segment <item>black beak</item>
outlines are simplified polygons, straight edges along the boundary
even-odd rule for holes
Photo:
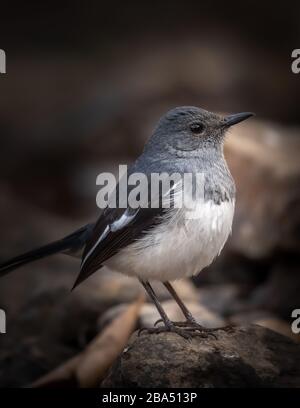
[[[230,127],[231,126],[239,123],[255,115],[254,113],[248,112],[242,112],[244,113],[239,113],[227,116],[224,118],[224,122],[226,127]]]

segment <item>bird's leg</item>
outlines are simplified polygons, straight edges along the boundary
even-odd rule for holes
[[[180,298],[175,290],[172,285],[168,282],[164,282],[164,285],[171,295],[178,305],[186,319],[186,322],[190,323],[192,325],[198,325],[197,321],[196,320]]]
[[[163,308],[160,303],[152,287],[149,282],[145,282],[141,280],[140,281],[141,283],[144,287],[149,296],[154,303],[161,317],[161,321],[163,322],[166,327],[170,325],[172,323],[171,322]]]
[[[166,313],[160,303],[154,291],[149,282],[140,280],[146,291],[154,303],[161,317],[161,321],[165,324],[162,326],[150,328],[142,328],[139,332],[139,336],[143,331],[147,331],[149,333],[173,332],[187,339],[191,339],[195,334],[190,331],[191,328],[180,327],[172,322],[168,317]],[[208,337],[202,333],[198,333],[195,335],[200,335],[203,337]]]
[[[168,282],[164,282],[164,285],[178,305],[186,319],[186,321],[182,322],[172,322],[175,326],[180,327],[184,327],[186,330],[191,331],[198,331],[209,334],[213,335],[215,337],[213,333],[215,331],[219,329],[211,328],[207,328],[199,324],[192,314],[188,309],[180,298],[175,290],[172,285]],[[155,324],[155,325],[163,320],[159,319]]]

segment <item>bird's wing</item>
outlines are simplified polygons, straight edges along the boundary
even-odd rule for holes
[[[123,248],[141,237],[145,232],[162,222],[163,216],[166,212],[171,211],[165,206],[166,200],[172,200],[172,193],[159,200],[160,205],[156,208],[150,208],[149,204],[147,208],[133,208],[129,207],[125,208],[111,208],[107,207],[104,209],[96,223],[90,238],[87,242],[83,255],[80,273],[73,287],[75,287],[87,278],[102,266],[104,261],[110,258]]]

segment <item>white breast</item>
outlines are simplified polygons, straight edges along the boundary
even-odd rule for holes
[[[146,233],[142,239],[121,250],[118,254],[106,262],[107,266],[122,273],[144,279],[164,281],[176,279],[196,274],[209,265],[222,249],[231,231],[234,209],[234,201],[225,201],[218,205],[212,201],[208,201],[197,204],[189,217],[182,217],[182,209],[174,212],[168,223],[164,223]]]

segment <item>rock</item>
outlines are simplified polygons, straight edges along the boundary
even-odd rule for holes
[[[234,327],[231,332],[226,332],[221,329],[216,332],[217,339],[210,337],[206,339],[195,338],[190,342],[175,334],[171,333],[133,335],[128,346],[111,369],[106,379],[102,382],[101,387],[197,387],[201,388],[230,387],[300,387],[300,346],[289,339],[265,328],[258,326],[252,325],[243,327]]]

